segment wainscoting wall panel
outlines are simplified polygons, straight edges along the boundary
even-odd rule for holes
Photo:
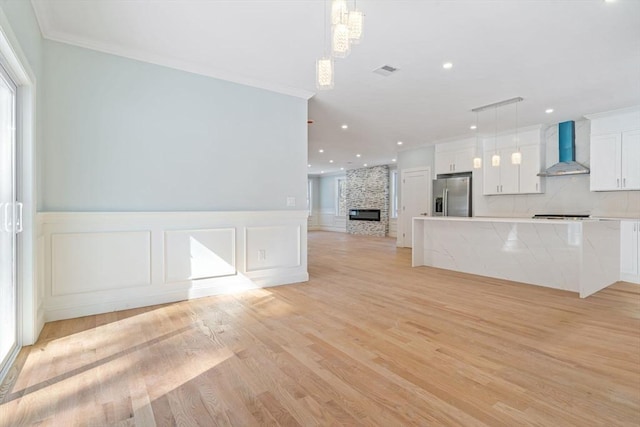
[[[178,230],[165,232],[165,280],[169,283],[208,278],[227,276],[236,274],[235,249],[235,228],[230,228],[212,230]]]
[[[176,301],[255,288],[307,281],[307,211],[136,213],[130,212],[104,213],[38,213],[39,241],[43,253],[37,274],[42,280],[44,321],[49,321]]]
[[[319,229],[325,231],[346,232],[346,223],[347,221],[346,216],[337,216],[334,209],[329,209],[327,210],[323,210],[319,212]]]
[[[300,266],[300,226],[272,226],[268,227],[246,227],[246,272],[269,269],[286,268],[292,268]]]
[[[151,281],[151,238],[149,230],[140,232],[56,233],[51,235],[51,295],[55,296],[150,285]]]

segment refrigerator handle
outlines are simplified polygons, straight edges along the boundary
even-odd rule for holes
[[[448,216],[448,190],[446,187],[443,191],[443,216]]]

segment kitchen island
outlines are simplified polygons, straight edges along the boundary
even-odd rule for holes
[[[413,243],[412,266],[428,266],[577,292],[584,298],[618,281],[620,277],[620,222],[594,219],[578,220],[565,220],[518,218],[454,217],[418,217],[413,219]]]

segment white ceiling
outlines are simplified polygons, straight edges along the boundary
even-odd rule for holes
[[[399,150],[457,137],[474,136],[469,127],[476,119],[470,109],[517,96],[525,98],[518,106],[519,126],[579,119],[582,115],[640,104],[640,0],[620,0],[610,3],[598,0],[358,0],[357,5],[365,14],[364,39],[347,58],[335,62],[335,89],[315,93],[315,60],[324,54],[324,0],[32,0],[44,36],[47,38],[310,99],[309,153],[310,173],[331,172],[346,167],[390,163]],[[499,109],[499,127],[510,128],[515,124],[514,106]],[[480,128],[494,132],[494,112],[480,114]],[[371,72],[385,64],[400,68],[398,72],[386,78]],[[455,64],[451,70],[444,70],[441,65],[448,60]],[[556,111],[545,115],[547,107]]]

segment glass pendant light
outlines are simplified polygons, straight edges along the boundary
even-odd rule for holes
[[[349,30],[347,23],[340,23],[333,26],[333,30],[332,41],[332,55],[336,58],[345,58],[350,53]]]
[[[331,11],[332,35],[331,43],[332,55],[335,58],[346,58],[350,52],[349,30],[348,19],[349,14],[346,0],[332,0]]]
[[[498,109],[497,105],[495,108],[495,127],[494,146],[494,150],[495,152],[491,159],[493,168],[494,167],[499,167],[500,165],[500,155],[498,154],[497,147],[497,126],[498,128],[497,121],[497,107]]]
[[[347,20],[348,10],[346,0],[332,0],[331,11],[331,21],[332,25],[346,24]]]
[[[473,168],[476,169],[480,169],[482,166],[482,159],[479,148],[478,122],[479,112],[476,112],[475,134],[475,156],[473,159]]]
[[[348,12],[347,24],[349,29],[349,39],[352,44],[359,44],[362,38],[363,24],[363,19],[364,15],[361,11],[357,9],[356,1],[354,0],[354,10]]]
[[[327,7],[325,1],[324,6],[324,39],[325,55],[316,61],[316,87],[320,90],[326,90],[333,89],[334,85],[334,62],[332,58],[326,54],[327,50]]]
[[[520,165],[522,160],[522,156],[520,151],[519,148],[518,125],[518,103],[515,103],[516,123],[515,129],[515,133],[516,151],[511,154],[511,160],[512,164],[516,165]]]
[[[316,69],[316,87],[321,90],[326,90],[334,88],[334,60],[330,57],[324,57],[317,60]]]

